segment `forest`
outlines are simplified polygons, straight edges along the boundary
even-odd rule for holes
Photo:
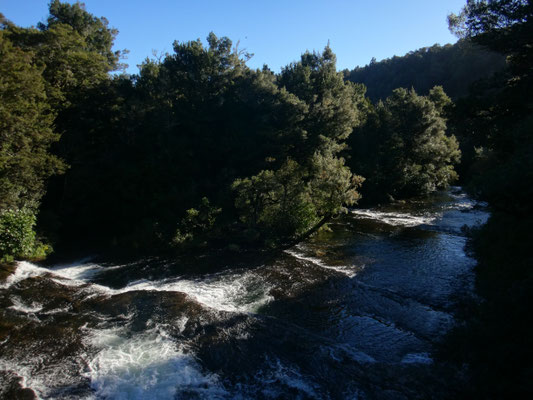
[[[328,46],[320,52],[307,52],[276,74],[266,66],[254,70],[246,65],[250,57],[228,38],[209,33],[205,41],[173,42],[173,51],[158,59],[146,58],[135,75],[121,73],[125,52],[112,50],[117,33],[106,20],[88,13],[82,4],[52,0],[46,21],[31,28],[19,27],[0,13],[0,260],[5,266],[17,260],[38,261],[68,253],[150,253],[181,254],[215,248],[230,252],[283,249],[326,227],[328,222],[357,205],[384,204],[427,195],[459,182],[471,196],[488,202],[492,214],[487,224],[469,231],[469,249],[476,259],[476,290],[483,300],[466,304],[461,321],[441,344],[440,357],[468,373],[462,391],[463,398],[522,398],[533,393],[532,297],[533,289],[531,243],[533,168],[533,6],[529,0],[468,1],[460,13],[448,16],[450,30],[460,38],[456,45],[436,45],[351,70],[337,71],[335,52]]]
[[[420,93],[426,93],[433,87],[437,85],[442,86],[446,94],[454,100],[467,96],[471,86],[503,70],[505,66],[505,56],[491,49],[481,46],[474,41],[463,38],[454,44],[447,44],[443,46],[436,44],[432,46],[415,50],[403,56],[395,56],[378,62],[374,59],[366,66],[343,71],[346,80],[358,83],[363,83],[367,88],[367,96],[373,101],[383,100],[391,94],[393,90],[400,87],[411,88]]]

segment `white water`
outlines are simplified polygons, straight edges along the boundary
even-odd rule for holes
[[[178,398],[179,391],[188,393],[193,392],[200,398],[210,399],[223,398],[226,392],[215,375],[202,373],[201,369],[191,353],[187,353],[183,347],[179,345],[161,328],[157,327],[130,336],[122,329],[95,330],[90,333],[87,341],[89,346],[99,349],[97,353],[88,363],[88,372],[84,375],[90,379],[92,388],[98,398],[113,399],[148,399],[173,399]]]
[[[412,227],[422,225],[429,225],[437,218],[434,216],[417,216],[406,213],[400,213],[384,212],[368,209],[366,210],[352,210],[351,213],[361,218],[376,220],[392,226],[397,226]]]
[[[274,299],[269,294],[270,286],[258,275],[251,272],[243,272],[245,273],[218,274],[206,277],[198,281],[179,279],[171,279],[159,281],[141,281],[132,283],[125,288],[119,290],[120,292],[137,290],[156,291],[179,292],[185,293],[198,302],[206,306],[220,311],[239,312],[255,312],[262,306]]]
[[[50,271],[44,268],[38,267],[28,262],[23,261],[18,263],[15,272],[8,276],[4,283],[0,285],[0,289],[7,289],[12,286],[22,281],[31,277],[42,276]]]
[[[200,365],[192,348],[186,347],[182,340],[212,316],[217,318],[217,322],[225,320],[226,314],[210,315],[197,321],[195,314],[165,321],[165,326],[149,321],[146,329],[138,331],[145,315],[143,310],[142,318],[128,308],[129,316],[104,317],[96,326],[101,329],[81,328],[87,336],[83,339],[84,385],[90,385],[94,395],[88,391],[87,398],[97,399],[254,398],[245,394],[246,382],[235,386],[208,372],[209,362]],[[18,285],[27,278],[41,276],[63,285],[74,287],[77,295],[99,296],[103,298],[134,291],[156,291],[184,293],[197,302],[213,310],[242,313],[257,312],[261,306],[273,300],[270,294],[272,287],[263,277],[276,278],[266,274],[264,269],[241,270],[205,275],[198,279],[176,277],[158,280],[146,280],[131,282],[122,288],[116,289],[95,283],[103,272],[123,266],[108,267],[86,262],[47,269],[28,263],[19,263],[15,272],[0,287],[7,288]],[[326,398],[321,391],[322,376],[311,373],[305,366],[285,357],[276,358],[275,352],[264,366],[252,377],[249,391],[271,399],[291,395],[307,398]],[[11,360],[0,360],[0,370],[12,371],[21,377],[21,387],[33,389],[40,398],[57,398],[53,388],[62,387],[69,388],[68,379],[72,379],[70,364],[57,365],[30,355],[14,364]],[[358,335],[357,340],[325,347],[326,360],[338,360],[340,369],[353,360],[367,368],[377,360],[359,349],[385,346],[371,334],[363,341]],[[360,271],[361,265],[332,265],[303,246],[298,246],[285,252],[302,261],[302,272],[309,271],[314,275],[322,269],[327,270],[318,275],[342,274],[352,278]],[[425,224],[440,225],[438,213],[422,215],[379,212],[372,210],[355,210],[362,214],[356,217],[376,219],[388,224],[408,227]],[[10,294],[11,310],[27,314],[31,319],[35,313],[45,322],[45,314],[69,312],[70,308],[48,310],[48,306]],[[425,348],[410,347],[395,354],[394,364],[405,364],[400,370],[408,369],[411,364],[425,365],[433,363]],[[247,326],[221,325],[216,327],[224,332],[220,336],[242,341],[242,348],[246,350],[246,341],[254,341],[254,331]],[[458,200],[448,207],[457,211],[449,215],[459,221],[460,210],[475,207],[458,196]],[[290,272],[294,263],[289,263],[279,274]],[[399,297],[392,289],[377,288],[382,291],[389,291]],[[215,368],[222,378],[226,372]],[[360,286],[370,286],[359,281]],[[172,338],[167,332],[174,332]]]
[[[91,388],[94,392],[83,397],[84,399],[143,400],[162,400],[180,398],[179,393],[195,393],[195,398],[206,399],[217,399],[226,397],[227,393],[216,375],[203,373],[194,356],[168,336],[162,328],[156,326],[139,334],[128,335],[127,330],[120,327],[102,330],[88,330],[85,341],[93,356],[88,357],[86,370],[80,374],[89,380]],[[69,378],[59,365],[47,369],[44,373],[37,373],[36,368],[41,362],[33,357],[28,364],[0,359],[0,371],[10,371],[20,377],[20,387],[31,389],[38,399],[53,399],[59,393],[54,389],[63,385],[68,388]]]
[[[124,267],[124,265],[110,266],[101,266],[97,264],[91,263],[85,263],[82,261],[77,263],[72,264],[68,264],[57,266],[51,269],[53,273],[62,277],[69,280],[85,283],[98,276],[101,272],[119,269]]]
[[[61,364],[48,365],[45,370],[37,371],[47,361],[34,353],[28,360],[20,361],[22,360],[13,361],[0,358],[0,371],[5,371],[20,377],[19,384],[22,389],[31,389],[38,400],[44,399],[73,398],[70,396],[63,397],[62,394],[68,393],[69,388],[72,384],[76,384],[68,373],[65,373],[65,369],[72,366],[68,364],[63,365]],[[91,400],[95,397],[89,396],[79,396],[75,399]],[[0,387],[0,397],[2,392]]]
[[[205,306],[219,311],[240,312],[256,312],[259,308],[273,299],[269,294],[270,286],[263,281],[262,277],[250,271],[238,273],[217,274],[206,276],[201,280],[167,279],[156,281],[145,280],[133,282],[121,289],[113,289],[103,285],[93,283],[89,280],[96,278],[101,273],[110,269],[94,264],[85,264],[49,269],[39,267],[27,262],[19,262],[15,271],[5,282],[1,288],[8,288],[26,279],[39,276],[50,275],[55,282],[67,286],[86,286],[85,290],[92,296],[97,295],[105,295],[109,296],[134,291],[154,291],[177,292],[185,293],[193,299]],[[12,306],[23,310],[25,306],[14,304]]]
[[[45,384],[32,373],[32,369],[30,366],[22,365],[18,362],[10,362],[6,360],[0,358],[0,371],[9,371],[17,375],[20,379],[19,383],[22,389],[31,389],[35,393],[36,397],[40,400],[43,393],[47,391]]]
[[[10,299],[13,304],[13,305],[8,308],[10,308],[16,311],[24,313],[29,314],[35,313],[40,311],[43,309],[43,305],[37,302],[32,302],[31,304],[27,304],[23,302],[20,298],[16,297],[11,297]]]
[[[328,265],[318,258],[314,257],[307,256],[302,253],[298,252],[294,250],[285,250],[285,254],[286,253],[298,259],[309,262],[322,268],[332,270],[343,274],[351,278],[355,277],[357,274],[356,268],[353,266],[334,266]],[[362,265],[357,268],[362,268]],[[299,248],[296,245],[295,248]]]

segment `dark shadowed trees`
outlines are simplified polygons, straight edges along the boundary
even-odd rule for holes
[[[469,87],[480,79],[485,79],[504,69],[506,64],[505,57],[495,51],[487,49],[465,38],[452,45],[448,44],[442,46],[437,44],[410,52],[402,56],[396,56],[377,62],[375,60],[366,66],[344,71],[345,79],[364,84],[368,89],[368,96],[374,101],[383,100],[391,94],[393,90],[399,87],[414,88],[417,93],[427,93],[433,86],[442,86],[445,91],[454,101],[468,94]]]
[[[506,55],[509,66],[497,79],[487,82],[462,103],[455,113],[454,130],[462,141],[468,143],[475,150],[469,171],[469,185],[471,191],[489,202],[493,212],[487,224],[473,233],[472,247],[478,262],[476,269],[476,283],[483,300],[473,305],[466,321],[451,334],[445,350],[447,356],[468,367],[471,380],[465,390],[464,398],[530,398],[533,394],[533,347],[531,343],[533,296],[533,260],[530,249],[532,241],[533,151],[533,20],[533,8],[530,0],[469,1],[459,14],[449,16],[450,28],[458,34]]]
[[[64,165],[60,159],[49,152],[50,146],[60,138],[53,130],[54,112],[47,100],[44,80],[42,76],[42,67],[35,64],[35,54],[17,47],[10,41],[9,36],[4,30],[0,30],[0,250],[0,260],[7,260],[13,257],[34,257],[41,247],[35,240],[35,217],[49,177],[63,171]]]
[[[460,153],[456,139],[446,134],[446,122],[443,109],[451,102],[440,87],[434,87],[427,96],[418,96],[414,90],[396,89],[391,96],[371,109],[363,126],[355,131],[349,142],[352,148],[350,166],[367,178],[362,192],[370,201],[384,201],[429,193],[440,188],[444,188],[457,177],[453,166],[459,162]]]

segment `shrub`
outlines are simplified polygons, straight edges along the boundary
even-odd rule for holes
[[[36,215],[32,210],[26,209],[21,209],[17,210],[5,210],[0,213],[0,261],[6,262],[11,261],[16,258],[27,258],[25,259],[45,258],[51,251],[51,247],[41,243],[36,240],[36,234],[33,229],[36,223]]]

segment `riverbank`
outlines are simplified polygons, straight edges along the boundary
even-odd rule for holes
[[[533,348],[531,340],[533,329],[533,320],[531,312],[533,308],[533,278],[530,271],[533,260],[531,254],[531,227],[533,222],[530,216],[520,217],[506,213],[496,212],[481,229],[471,231],[470,248],[472,254],[478,261],[476,268],[476,292],[478,296],[468,301],[456,328],[447,335],[439,351],[441,359],[453,362],[468,374],[467,384],[461,389],[461,398],[470,399],[505,398],[503,397],[527,398],[533,395],[531,361],[533,357]]]

